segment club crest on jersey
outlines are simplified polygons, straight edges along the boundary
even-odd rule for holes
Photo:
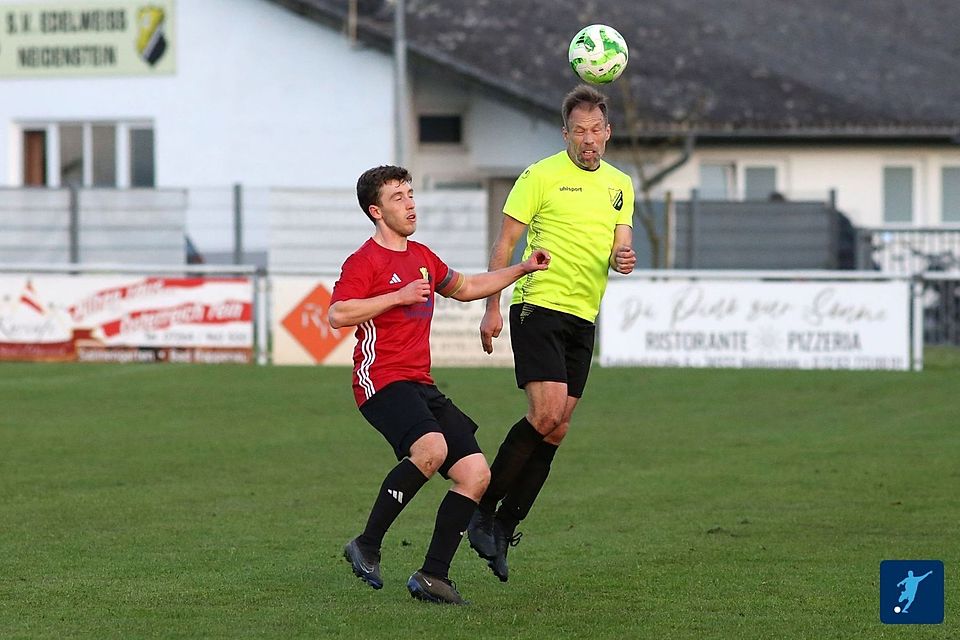
[[[430,279],[429,273],[426,267],[420,267],[419,270],[423,279],[426,279],[429,283]]]
[[[611,204],[615,210],[620,211],[623,205],[623,193],[622,189],[608,188],[608,192],[610,197]]]

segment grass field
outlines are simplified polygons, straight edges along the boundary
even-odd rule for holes
[[[447,485],[438,477],[425,487],[388,534],[383,553],[384,590],[374,592],[354,578],[341,556],[342,544],[358,532],[385,471],[394,463],[389,449],[353,406],[346,369],[212,366],[2,364],[0,375],[0,638],[738,638],[960,638],[960,499],[960,358],[955,350],[930,353],[924,373],[596,369],[542,497],[521,529],[526,535],[511,555],[511,581],[501,585],[464,542],[451,570],[471,607],[440,607],[411,600],[403,583],[422,561],[437,505]],[[885,559],[941,559],[946,565],[946,622],[937,626],[884,626],[878,618],[878,564]],[[489,457],[526,405],[508,370],[438,370],[437,384],[481,425],[479,437]]]

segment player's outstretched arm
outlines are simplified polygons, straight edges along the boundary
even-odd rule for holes
[[[523,262],[496,270],[483,273],[465,276],[463,285],[451,297],[457,300],[465,302],[486,298],[491,295],[497,293],[523,276],[531,272],[544,270],[549,267],[550,255],[546,250],[537,249]]]
[[[510,216],[504,214],[502,220],[501,227],[492,249],[487,271],[495,271],[508,265],[513,254],[515,246],[526,229],[527,225]],[[499,337],[503,327],[503,319],[500,310],[501,290],[487,297],[485,312],[480,325],[481,346],[486,353],[491,354],[493,350],[493,339]]]
[[[395,306],[404,306],[426,302],[430,295],[430,285],[426,279],[421,279],[412,282],[396,291],[369,298],[355,299],[337,301],[328,308],[328,322],[331,328],[339,328],[349,326],[355,326],[375,317]]]

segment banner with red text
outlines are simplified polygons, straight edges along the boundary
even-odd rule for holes
[[[185,277],[61,275],[25,275],[0,275],[0,360],[243,363],[251,362],[253,347],[253,286],[248,277]]]

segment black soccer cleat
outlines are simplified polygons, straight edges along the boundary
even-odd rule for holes
[[[480,557],[489,561],[497,556],[497,545],[494,533],[494,514],[485,512],[478,507],[475,511],[468,525],[467,532],[471,548],[475,550]]]
[[[456,587],[455,583],[447,578],[443,578],[429,575],[419,570],[411,575],[407,583],[407,587],[412,597],[425,601],[440,604],[466,605],[470,603],[463,599]]]
[[[496,577],[502,582],[508,581],[509,574],[509,570],[507,562],[507,554],[510,547],[514,547],[518,545],[523,534],[519,532],[514,535],[512,530],[508,530],[502,525],[501,521],[497,520],[494,527],[494,532],[497,545],[497,553],[495,557],[488,560],[488,565]]]
[[[374,554],[364,553],[358,544],[357,539],[353,539],[344,546],[344,556],[347,561],[351,563],[354,574],[375,589],[381,589],[383,586],[383,581],[381,575],[379,562],[380,562],[379,552]]]

